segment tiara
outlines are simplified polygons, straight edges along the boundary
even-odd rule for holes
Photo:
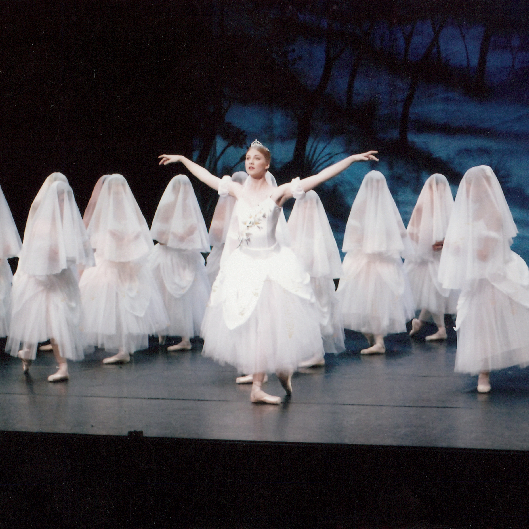
[[[258,147],[262,147],[268,151],[270,150],[266,147],[260,142],[256,139],[251,143],[250,148]]]

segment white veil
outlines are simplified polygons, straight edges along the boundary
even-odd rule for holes
[[[511,257],[510,246],[518,231],[500,185],[492,169],[487,166],[478,166],[468,170],[460,182],[445,239],[439,269],[439,279],[445,288],[461,288],[470,281],[487,277],[494,273],[503,271],[506,263]]]
[[[91,243],[99,258],[116,262],[129,262],[147,255],[154,246],[150,235],[149,228],[126,180],[122,175],[112,174],[106,179],[103,185],[88,227]]]
[[[23,271],[30,275],[42,276],[56,274],[74,264],[81,268],[86,268],[94,265],[94,259],[88,236],[70,186],[62,181],[56,181],[51,184],[45,194],[41,197],[40,204],[34,215],[30,230],[26,229],[23,246],[20,255],[19,265]]]
[[[342,251],[347,252],[361,252],[365,254],[379,254],[383,255],[409,257],[413,255],[413,250],[401,217],[383,174],[377,171],[370,171],[364,178],[352,206],[345,230]]]
[[[342,274],[342,268],[339,250],[326,214],[320,199],[316,192],[311,190],[296,200],[288,221],[288,225],[291,242],[291,248],[300,260],[311,277],[339,278]]]
[[[198,202],[191,183],[188,177],[184,175],[177,175],[168,184],[158,205],[151,227],[151,238],[172,248],[184,250],[196,250],[200,252],[209,252],[210,248],[207,230]]]
[[[448,181],[444,175],[434,174],[427,179],[422,189],[410,219],[407,229],[408,234],[414,245],[418,257],[429,259],[433,259],[434,253],[432,246],[436,243],[444,240],[454,202]]]
[[[91,219],[101,191],[101,189],[105,181],[110,175],[102,175],[98,180],[95,185],[88,203],[85,209],[83,216],[83,222],[87,228]]]
[[[17,256],[21,247],[21,242],[20,237],[10,210],[1,187],[0,188],[0,255],[0,259],[5,259],[11,257]]]

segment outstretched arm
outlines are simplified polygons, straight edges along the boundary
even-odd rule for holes
[[[160,160],[159,165],[166,165],[170,163],[180,162],[184,164],[189,171],[196,177],[204,183],[218,192],[220,179],[212,174],[206,169],[192,161],[181,155],[168,155],[164,154],[159,156]]]
[[[360,161],[378,161],[375,155],[379,151],[369,151],[365,153],[352,155],[322,170],[320,173],[300,180],[300,184],[303,190],[306,192],[316,187],[326,181],[336,176],[354,163]],[[280,207],[287,199],[292,198],[292,195],[289,184],[285,184],[277,188],[272,197]]]

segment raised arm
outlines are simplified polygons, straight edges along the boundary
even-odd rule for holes
[[[365,153],[352,155],[322,170],[320,173],[300,180],[300,184],[303,190],[306,192],[316,187],[326,181],[336,176],[354,163],[360,161],[378,161],[375,155],[379,151],[369,151]],[[272,196],[278,205],[282,206],[285,201],[292,197],[292,193],[289,184],[284,184],[277,188]]]
[[[181,155],[168,155],[164,154],[159,156],[160,160],[159,165],[166,165],[170,163],[180,162],[184,164],[189,171],[196,177],[214,190],[218,191],[220,179],[212,174],[206,169],[192,161]]]

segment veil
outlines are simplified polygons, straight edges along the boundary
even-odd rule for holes
[[[102,175],[98,180],[95,185],[87,206],[84,212],[83,219],[84,227],[88,227],[91,219],[101,191],[101,189],[105,181],[110,175]]]
[[[177,175],[168,184],[160,201],[153,220],[150,233],[153,239],[172,248],[184,250],[196,250],[200,252],[209,252],[210,248],[207,230],[198,202],[189,178],[184,175]]]
[[[0,233],[0,259],[5,259],[11,257],[17,256],[21,247],[21,242],[20,237],[10,210],[1,187],[0,188],[0,224],[1,228]]]

